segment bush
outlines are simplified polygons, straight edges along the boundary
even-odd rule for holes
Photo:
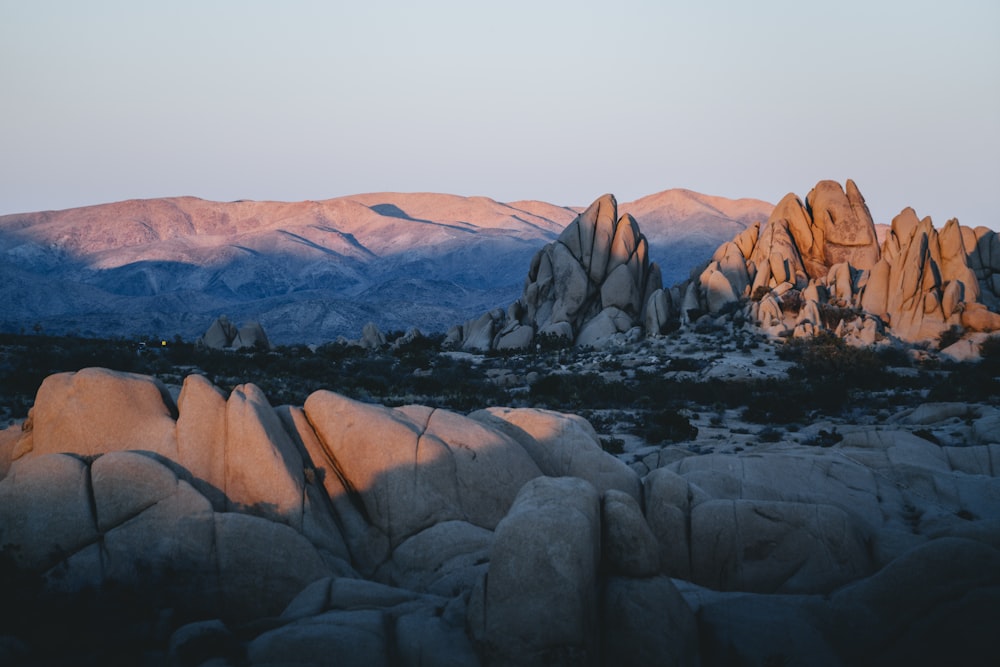
[[[762,429],[757,435],[758,439],[762,442],[771,443],[778,442],[782,437],[782,431],[778,429],[769,426]]]
[[[613,437],[601,437],[600,440],[601,446],[604,451],[614,455],[624,454],[624,439]]]
[[[941,333],[938,339],[937,346],[938,350],[942,350],[957,342],[961,339],[965,332],[964,328],[959,325],[953,325]]]
[[[810,446],[825,447],[823,448],[831,447],[843,439],[843,435],[837,432],[835,427],[830,431],[822,429],[814,436],[806,440],[803,444]]]
[[[647,415],[646,419],[636,427],[636,434],[653,444],[665,442],[680,442],[696,438],[699,432],[698,428],[692,425],[687,417],[675,410],[667,408],[654,411]]]

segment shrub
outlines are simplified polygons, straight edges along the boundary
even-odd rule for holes
[[[751,297],[752,301],[760,301],[771,292],[770,288],[764,285],[759,285],[754,291]]]
[[[806,440],[803,444],[808,446],[831,447],[843,439],[843,435],[837,432],[836,426],[830,431],[822,429],[814,436]]]
[[[957,342],[961,339],[965,332],[964,328],[959,325],[953,325],[941,333],[938,339],[937,346],[938,350],[942,350]]]
[[[600,441],[602,449],[610,454],[617,455],[624,453],[624,439],[613,437],[601,437]]]
[[[791,289],[780,296],[779,303],[782,312],[787,313],[796,314],[800,311],[803,304],[803,299],[800,291],[796,289]]]
[[[636,433],[650,443],[673,442],[680,442],[696,438],[698,434],[698,428],[692,425],[689,419],[674,409],[665,408],[650,412],[642,422],[636,428]]]
[[[768,426],[758,432],[757,436],[760,441],[769,443],[778,442],[782,437],[782,432],[778,429]]]

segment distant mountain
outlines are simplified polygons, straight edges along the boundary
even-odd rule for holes
[[[708,260],[719,244],[717,240],[727,233],[737,234],[755,222],[767,220],[774,206],[757,199],[741,199],[735,200],[706,195],[683,189],[671,189],[620,205],[620,213],[634,216],[650,245],[650,258],[661,265],[664,286],[670,286],[687,278],[691,269]]]
[[[500,203],[487,198],[424,193],[375,193],[294,203],[243,201],[221,203],[186,197],[130,201],[57,211],[0,216],[0,296],[4,302],[0,330],[30,330],[38,323],[46,332],[109,336],[153,335],[195,338],[221,313],[236,321],[259,319],[273,342],[325,342],[339,335],[356,336],[365,322],[373,320],[385,331],[415,326],[432,332],[518,297],[531,256],[573,220],[579,210],[536,201]],[[666,285],[686,277],[692,267],[708,258],[717,246],[753,222],[766,219],[773,206],[757,200],[730,200],[682,190],[668,190],[621,206],[637,218],[651,245],[651,257],[662,265]]]

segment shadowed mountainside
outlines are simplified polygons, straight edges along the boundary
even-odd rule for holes
[[[375,321],[384,329],[401,329],[415,325],[427,331],[442,330],[453,322],[515,297],[522,287],[523,267],[540,245],[553,241],[578,211],[538,201],[500,203],[486,198],[424,193],[374,193],[326,200],[290,203],[242,201],[223,203],[187,197],[129,201],[58,211],[0,216],[0,291],[7,305],[0,327],[10,332],[39,325],[48,332],[88,335],[199,335],[217,315],[225,313],[235,320],[259,319],[274,342],[319,342],[356,333],[366,321]],[[681,279],[719,243],[771,212],[771,205],[755,200],[731,200],[671,189],[624,205],[648,232],[652,256],[663,264],[667,282]]]

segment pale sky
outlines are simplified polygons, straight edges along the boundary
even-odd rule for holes
[[[754,197],[775,202],[790,190],[804,196],[818,179],[856,180],[877,222],[887,222],[907,204],[941,225],[951,216],[968,225],[1000,226],[1000,3],[995,0],[786,2],[560,1],[407,1],[99,0],[0,0],[0,214],[62,208],[134,198],[192,195],[215,200],[251,199],[304,200],[375,191],[428,191],[584,206],[606,191],[624,202],[676,186],[727,197]]]

